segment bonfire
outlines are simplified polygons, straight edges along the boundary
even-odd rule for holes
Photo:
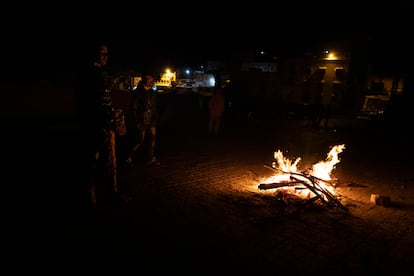
[[[306,171],[300,171],[299,168],[300,157],[293,160],[286,158],[280,150],[274,151],[274,157],[275,161],[270,165],[264,166],[276,172],[276,174],[267,178],[259,185],[259,189],[276,189],[278,195],[285,199],[294,197],[309,200],[309,202],[323,204],[330,206],[335,206],[347,210],[335,196],[335,188],[334,179],[331,174],[336,167],[336,164],[340,162],[338,155],[346,148],[344,144],[332,146],[325,160],[319,161]]]

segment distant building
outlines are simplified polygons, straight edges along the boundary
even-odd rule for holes
[[[363,62],[352,60],[350,52],[331,52],[325,51],[318,54],[306,53],[302,55],[290,56],[276,62],[272,62],[261,60],[256,61],[249,58],[245,61],[241,61],[238,70],[231,71],[231,79],[233,94],[241,101],[251,106],[254,101],[257,105],[275,107],[303,108],[314,102],[319,96],[326,103],[330,104],[333,112],[343,114],[362,116],[373,114],[383,113],[387,108],[391,96],[403,94],[404,87],[404,77],[397,72],[377,72],[368,61]]]

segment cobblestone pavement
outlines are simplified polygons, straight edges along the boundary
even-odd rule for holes
[[[405,161],[405,141],[394,141],[391,148],[387,139],[378,139],[378,127],[367,127],[367,122],[354,119],[348,120],[333,118],[328,129],[311,129],[305,120],[285,117],[270,119],[266,116],[245,119],[240,124],[225,122],[220,137],[210,137],[204,133],[203,126],[191,127],[181,120],[174,127],[161,129],[158,139],[157,152],[162,165],[153,167],[138,159],[133,169],[120,168],[119,176],[122,190],[132,198],[127,206],[105,212],[87,210],[63,204],[49,216],[42,216],[49,226],[40,237],[47,237],[48,243],[37,240],[48,253],[47,269],[40,262],[35,265],[50,271],[114,272],[118,275],[146,273],[154,274],[163,272],[205,274],[233,273],[263,275],[311,273],[330,274],[371,273],[392,273],[396,275],[408,275],[414,258],[414,187],[410,162]],[[342,207],[314,203],[303,205],[304,201],[288,202],[281,200],[274,189],[262,190],[257,187],[262,180],[275,173],[263,165],[272,163],[274,151],[281,149],[288,158],[301,157],[301,169],[326,158],[331,146],[344,143],[345,148],[333,173],[336,180],[335,195]],[[61,182],[68,185],[77,179],[65,169],[58,169]],[[390,196],[390,204],[383,206],[370,201],[371,194]]]
[[[124,192],[133,197],[126,208],[103,215],[95,215],[81,223],[70,224],[75,229],[65,238],[81,248],[88,244],[87,248],[102,258],[98,260],[113,264],[108,267],[96,262],[98,268],[137,273],[148,270],[153,272],[224,273],[254,273],[258,275],[277,274],[282,271],[293,274],[298,273],[346,274],[359,272],[376,273],[385,272],[400,275],[408,274],[410,265],[413,260],[414,188],[409,167],[394,149],[390,153],[379,140],[374,145],[366,130],[362,133],[358,126],[359,121],[352,122],[354,126],[344,125],[343,121],[331,121],[334,126],[327,130],[311,130],[304,120],[284,119],[270,121],[257,119],[241,127],[228,126],[219,137],[209,137],[201,131],[184,128],[159,134],[157,153],[162,162],[160,166],[150,167],[138,159],[135,169],[120,169],[120,178]],[[344,143],[346,147],[333,174],[337,179],[335,193],[345,210],[335,205],[288,203],[277,197],[275,190],[262,190],[257,187],[263,179],[275,173],[263,165],[272,163],[274,151],[280,149],[289,157],[302,157],[303,169],[325,158],[331,146]],[[370,201],[371,194],[389,195],[391,202],[386,206],[378,205]],[[90,264],[90,254],[80,254],[79,259]],[[70,239],[74,231],[76,239]]]

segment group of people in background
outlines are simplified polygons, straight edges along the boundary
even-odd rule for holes
[[[137,151],[145,145],[147,150],[146,161],[148,165],[159,165],[161,161],[154,155],[157,135],[158,111],[157,92],[154,88],[154,77],[151,72],[146,72],[141,75],[141,80],[135,89],[131,91],[131,96],[126,114],[115,107],[112,96],[111,82],[108,81],[106,67],[109,56],[108,44],[102,42],[94,45],[88,55],[87,61],[81,69],[77,84],[77,98],[79,119],[81,128],[82,145],[81,168],[86,180],[82,184],[84,198],[88,204],[94,208],[104,208],[122,204],[127,201],[127,197],[121,193],[121,188],[118,183],[118,163],[130,168],[134,167]],[[222,88],[219,83],[215,87],[208,103],[208,121],[207,132],[212,135],[217,135],[221,127],[222,118],[225,108],[225,100]],[[125,160],[118,160],[117,148],[117,138],[128,136],[124,141],[128,141],[125,146]]]

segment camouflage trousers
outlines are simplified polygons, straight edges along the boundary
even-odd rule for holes
[[[93,164],[91,170],[90,186],[89,190],[92,204],[95,207],[102,205],[110,205],[118,193],[117,171],[116,148],[116,136],[114,131],[103,129],[100,134],[100,141],[95,145],[99,146],[95,149]]]

